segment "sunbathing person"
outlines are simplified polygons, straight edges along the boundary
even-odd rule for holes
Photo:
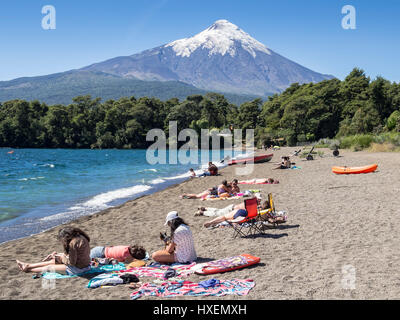
[[[235,195],[239,193],[240,193],[240,187],[238,185],[239,183],[237,179],[235,179],[229,184],[231,191],[231,193]]]
[[[85,232],[78,228],[66,227],[59,231],[57,238],[62,244],[64,249],[64,253],[60,253],[54,252],[38,263],[26,263],[16,260],[18,266],[21,271],[37,273],[54,272],[62,274],[73,275],[83,273],[90,270],[90,265],[91,261],[90,254],[90,238]]]
[[[240,217],[246,218],[248,214],[243,202],[243,207],[236,207],[230,212],[222,216],[216,218],[208,222],[204,223],[204,227],[208,228],[219,224],[225,221],[231,221],[236,219]],[[286,221],[284,217],[278,217],[274,218],[270,217],[267,217],[266,220],[271,223],[287,222]],[[270,206],[268,201],[265,201],[261,206],[261,210],[265,210],[269,209]]]
[[[98,258],[104,258],[117,260],[118,262],[131,263],[134,259],[139,260],[144,259],[146,255],[146,251],[143,247],[135,245],[133,246],[110,246],[106,247],[102,246],[98,246],[91,249],[90,254],[91,259]]]
[[[203,199],[208,196],[228,196],[231,192],[230,188],[226,180],[224,180],[220,186],[216,187],[210,188],[198,194],[186,194],[180,195],[181,199]]]
[[[199,175],[199,177],[208,176],[216,176],[218,173],[218,167],[214,164],[211,162],[208,163],[208,168],[204,173]]]
[[[184,194],[179,197],[182,199],[200,199],[205,198],[205,197],[210,195],[217,196],[218,194],[218,188],[216,187],[212,187],[214,188],[210,188],[198,194]]]
[[[152,255],[153,260],[160,263],[173,263],[177,262],[182,263],[191,263],[197,259],[197,255],[195,250],[193,236],[189,226],[185,223],[183,219],[178,216],[178,212],[174,211],[167,214],[165,225],[169,226],[171,230],[170,240],[166,242],[165,249],[154,252]]]
[[[218,196],[228,196],[232,194],[233,193],[232,190],[231,186],[228,184],[227,180],[223,180],[225,181],[222,181],[221,185],[218,186]]]
[[[231,204],[226,207],[221,209],[217,208],[209,207],[202,207],[198,208],[198,210],[195,214],[195,216],[200,216],[217,217],[222,216],[234,210],[245,209],[244,202],[243,202],[239,204]]]
[[[239,184],[279,184],[279,181],[272,178],[259,179],[255,178],[255,179],[240,181]]]

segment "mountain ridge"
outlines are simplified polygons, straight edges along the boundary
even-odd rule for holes
[[[105,99],[117,99],[126,95],[143,96],[153,96],[162,100],[174,97],[183,98],[188,95],[215,92],[231,96],[235,102],[244,102],[243,97],[250,98],[263,97],[282,92],[294,82],[303,83],[315,82],[335,78],[330,75],[320,74],[282,56],[255,39],[228,20],[218,20],[205,30],[191,37],[178,40],[128,56],[116,57],[80,68],[48,75],[33,77],[24,77],[0,82],[0,101],[15,99],[35,99],[50,103],[69,104],[74,96],[88,94]]]

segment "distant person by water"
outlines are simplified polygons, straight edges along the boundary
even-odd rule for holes
[[[208,169],[203,174],[199,175],[199,177],[206,176],[214,176],[218,175],[218,167],[214,164],[211,162],[209,162],[208,165]]]

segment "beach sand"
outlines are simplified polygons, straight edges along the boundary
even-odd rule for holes
[[[164,223],[166,213],[176,209],[192,228],[198,256],[202,259],[217,259],[245,253],[260,257],[262,261],[259,265],[227,273],[208,276],[191,275],[187,280],[197,282],[212,278],[225,279],[254,279],[256,285],[247,296],[203,297],[198,299],[206,300],[239,299],[251,300],[266,299],[400,299],[400,153],[341,152],[341,157],[335,159],[330,150],[324,148],[325,158],[318,157],[313,161],[303,161],[297,157],[292,158],[301,169],[295,170],[272,170],[280,156],[289,154],[296,148],[283,148],[276,152],[272,162],[254,165],[254,173],[241,178],[272,177],[281,181],[278,185],[241,186],[242,190],[251,189],[261,189],[264,198],[269,192],[273,194],[277,210],[285,210],[288,214],[288,223],[257,237],[232,239],[232,228],[223,228],[207,230],[202,225],[209,217],[193,217],[199,206],[222,207],[242,200],[213,201],[183,200],[178,197],[183,193],[197,193],[216,185],[224,179],[240,178],[236,173],[238,165],[221,170],[221,176],[196,179],[179,184],[154,194],[130,201],[122,205],[68,224],[82,228],[91,236],[91,247],[101,245],[142,244],[150,253],[163,247],[158,233],[165,230]],[[55,289],[42,288],[42,281],[18,270],[15,259],[33,263],[38,262],[53,251],[61,252],[62,248],[55,238],[60,226],[43,233],[0,245],[0,299],[118,299],[129,300],[132,290],[122,285],[110,288],[86,289],[88,280],[84,278],[57,279]],[[361,175],[336,175],[331,172],[332,165],[360,166],[379,163],[378,172]],[[353,283],[346,280],[352,269],[355,275]],[[158,299],[151,297],[142,297],[141,299]],[[191,299],[179,297],[174,299]]]

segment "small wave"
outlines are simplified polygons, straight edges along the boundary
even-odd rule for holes
[[[145,169],[141,171],[139,172],[158,172],[157,169]]]
[[[48,167],[53,168],[56,166],[54,164],[48,163],[47,164],[37,165],[40,167]]]
[[[158,184],[166,182],[164,179],[158,178],[160,179],[155,179],[151,181],[150,180],[150,184]]]
[[[138,185],[132,187],[124,188],[111,191],[100,194],[92,198],[83,204],[84,207],[99,208],[107,208],[108,206],[107,204],[115,200],[132,197],[137,194],[147,191],[153,187],[145,185]]]
[[[18,181],[22,181],[35,180],[43,179],[46,177],[39,176],[41,177],[36,177],[26,178],[18,179]]]

